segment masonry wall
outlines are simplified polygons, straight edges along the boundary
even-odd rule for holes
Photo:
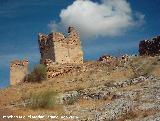
[[[15,60],[11,62],[10,65],[10,84],[13,85],[17,84],[21,82],[23,82],[24,77],[29,73],[28,66],[28,60],[21,60],[23,61],[17,60]]]
[[[148,55],[152,56],[156,55],[160,55],[160,36],[158,36],[156,37],[151,40],[146,40],[140,41],[139,46],[139,54],[142,55]]]
[[[51,79],[56,77],[59,76],[60,76],[71,73],[73,74],[74,72],[79,70],[80,72],[82,64],[66,64],[68,63],[64,64],[55,64],[52,60],[48,59],[46,59],[44,63],[45,67],[46,65],[47,71],[47,79]]]
[[[62,34],[57,32],[56,33],[52,33],[47,36],[45,35],[39,34],[39,42],[41,57],[41,63],[44,63],[45,59],[49,59],[56,63],[61,63],[59,64],[68,63],[83,63],[83,52],[81,46],[80,38],[78,33],[73,27],[69,27],[68,30],[68,37],[66,37]]]
[[[69,45],[68,49],[69,47],[70,61],[72,63],[83,63],[83,52],[81,46],[80,36],[78,32],[75,32],[77,31],[73,28],[69,28],[68,33],[69,31],[68,42],[69,40]]]
[[[55,56],[53,42],[50,38],[50,37],[47,36],[43,34],[39,34],[38,37],[39,48],[40,50],[41,58],[40,62],[43,63],[44,63],[45,58],[46,59],[50,59],[54,61],[55,61]]]

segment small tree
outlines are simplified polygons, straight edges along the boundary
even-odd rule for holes
[[[27,75],[24,79],[25,82],[41,82],[46,79],[47,75],[46,67],[44,65],[40,64],[36,66],[31,73]]]

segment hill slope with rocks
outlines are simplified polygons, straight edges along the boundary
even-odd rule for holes
[[[71,120],[84,121],[160,121],[160,56],[151,57],[147,56],[129,56],[127,59],[123,58],[117,59],[113,57],[105,57],[105,56],[96,61],[89,61],[82,64],[83,68],[83,71],[75,70],[73,72],[60,75],[52,79],[46,80],[40,83],[23,83],[14,86],[10,86],[5,89],[0,89],[0,121],[10,120],[2,117],[5,115],[20,115],[24,116],[33,115],[44,115],[43,120],[48,121],[53,120],[53,119],[46,117],[50,115],[55,115],[60,117],[54,120],[66,120],[71,121]],[[36,97],[36,94],[40,94],[49,90],[53,90],[49,93],[55,92],[54,97],[54,106],[51,108],[43,108],[49,103],[45,103],[40,107],[33,109],[30,104],[32,103],[33,95]],[[23,119],[14,118],[11,120],[18,120],[22,121]],[[49,96],[44,98],[49,100],[51,98]],[[67,116],[66,119],[61,117],[60,116]],[[32,120],[28,118],[23,120]],[[70,118],[69,119],[69,115],[74,117]],[[38,98],[41,99],[40,95]]]

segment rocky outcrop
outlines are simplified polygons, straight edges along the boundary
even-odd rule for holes
[[[146,112],[156,112],[160,111],[160,100],[159,102],[160,96],[160,80],[159,80],[152,76],[151,76],[146,77],[142,76],[137,78],[128,80],[124,80],[113,82],[109,82],[107,83],[103,86],[101,86],[85,89],[74,91],[65,92],[62,96],[61,94],[61,100],[63,100],[61,104],[67,104],[66,102],[71,101],[69,100],[75,99],[77,100],[73,100],[78,103],[79,99],[92,100],[96,101],[97,100],[111,100],[101,105],[98,105],[94,107],[82,107],[73,103],[70,105],[65,105],[64,109],[67,115],[74,115],[79,117],[78,121],[112,121],[116,121],[120,119],[125,119],[131,121],[158,121],[159,119],[159,114],[152,115]],[[142,116],[138,117],[138,112],[145,113],[146,117],[142,118]]]

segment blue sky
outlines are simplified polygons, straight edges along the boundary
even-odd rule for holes
[[[30,63],[30,68],[32,68],[35,64],[39,63],[40,54],[38,49],[37,36],[39,32],[48,34],[52,31],[57,30],[66,30],[66,26],[70,25],[72,23],[80,26],[77,26],[78,30],[82,32],[82,42],[84,53],[84,57],[86,60],[97,59],[102,55],[107,54],[117,55],[122,54],[138,54],[138,44],[140,40],[147,39],[151,38],[160,34],[160,16],[159,12],[160,8],[160,0],[118,0],[122,2],[117,4],[114,2],[105,2],[111,0],[93,0],[87,3],[82,4],[77,2],[76,4],[73,0],[0,0],[0,46],[0,88],[5,87],[9,85],[9,61],[16,59],[29,59]],[[112,23],[108,25],[108,18],[104,17],[98,19],[93,17],[99,14],[104,14],[109,16],[116,24]],[[121,4],[124,5],[125,10],[115,11],[113,9],[118,9],[117,5]],[[88,5],[85,11],[79,11],[86,5]],[[89,11],[93,12],[95,9],[96,11],[93,15],[89,16]],[[88,28],[85,27],[86,22],[92,20],[89,24]],[[122,20],[117,22],[116,17],[118,14],[118,20]],[[104,23],[101,27],[100,23]],[[78,16],[75,17],[77,12]],[[123,18],[120,17],[124,14]],[[110,7],[114,7],[111,10]],[[86,14],[86,17],[82,16]],[[95,20],[98,23],[94,23]],[[113,29],[112,28],[112,24],[113,24]],[[107,4],[111,3],[111,5]],[[78,5],[78,7],[74,6]],[[95,6],[95,8],[91,6]],[[122,13],[126,11],[126,13]],[[100,13],[96,12],[99,11]]]

